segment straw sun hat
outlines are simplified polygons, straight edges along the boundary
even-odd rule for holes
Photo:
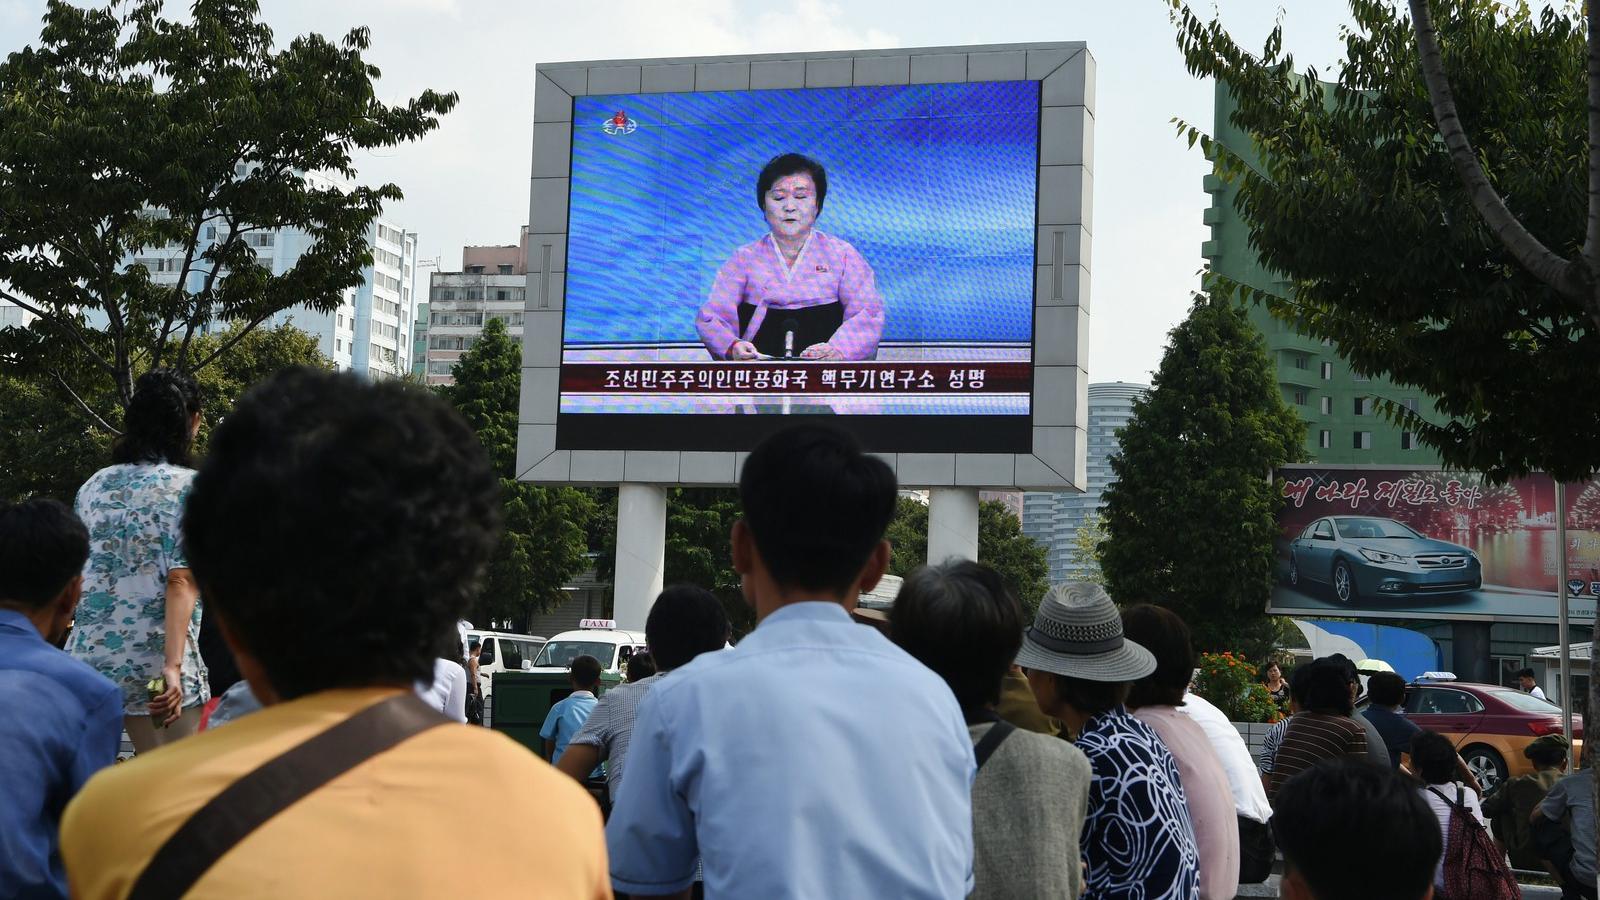
[[[1065,583],[1054,586],[1043,599],[1034,622],[1026,631],[1022,647],[1015,660],[1019,666],[1084,680],[1106,682],[1132,682],[1155,671],[1156,661],[1147,648],[1124,638],[1120,615],[1113,601],[1100,586],[1086,583]]]

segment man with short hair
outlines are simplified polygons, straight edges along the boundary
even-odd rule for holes
[[[730,634],[730,622],[720,600],[705,589],[689,585],[676,585],[666,588],[651,607],[645,624],[646,641],[658,672],[636,682],[619,685],[607,691],[585,723],[572,738],[556,767],[581,783],[603,761],[609,797],[614,800],[619,794],[639,703],[666,675],[704,653],[719,651],[726,645]]]
[[[1291,686],[1291,694],[1297,697],[1300,710],[1288,721],[1268,775],[1267,792],[1276,809],[1276,794],[1287,779],[1322,760],[1343,757],[1369,758],[1364,729],[1352,717],[1352,700],[1345,674],[1341,666],[1320,660],[1295,671]],[[1387,767],[1387,752],[1380,763]]]
[[[63,809],[93,773],[115,762],[122,730],[122,703],[119,688],[92,668],[57,648],[71,623],[81,592],[82,570],[90,552],[85,525],[63,503],[36,498],[16,505],[0,504],[0,723],[0,833],[0,897],[67,897],[67,883],[58,846],[58,828]]]
[[[1563,894],[1595,900],[1597,896],[1596,841],[1595,775],[1590,744],[1585,744],[1580,770],[1557,781],[1543,800],[1530,815],[1531,827],[1537,832],[1548,823],[1566,824],[1571,848],[1563,847],[1549,859],[1551,866],[1563,883]]]
[[[551,707],[540,731],[544,744],[544,757],[554,764],[561,759],[570,741],[587,720],[598,702],[595,692],[600,683],[601,665],[594,656],[580,655],[571,661],[568,678],[574,691]]]
[[[1360,758],[1321,761],[1286,781],[1278,791],[1271,826],[1285,861],[1280,893],[1287,900],[1422,900],[1430,896],[1436,868],[1444,850],[1437,819],[1409,780]]]
[[[1369,704],[1363,715],[1380,736],[1387,750],[1391,768],[1398,770],[1402,755],[1410,753],[1411,739],[1423,729],[1406,717],[1401,710],[1405,696],[1405,680],[1394,672],[1378,672],[1370,676],[1367,685]]]
[[[1547,700],[1547,696],[1538,685],[1534,670],[1530,667],[1526,667],[1518,671],[1517,675],[1519,688],[1524,692],[1538,699]]]
[[[1334,653],[1328,657],[1314,661],[1314,664],[1331,665],[1343,674],[1350,695],[1351,709],[1347,714],[1364,732],[1368,756],[1373,763],[1381,765],[1389,764],[1390,756],[1386,743],[1374,724],[1367,718],[1364,711],[1355,709],[1355,704],[1361,693],[1360,673],[1354,662],[1341,653]]]
[[[563,900],[610,898],[599,811],[581,789],[503,734],[450,722],[416,697],[414,684],[431,676],[436,658],[462,652],[457,622],[473,600],[500,535],[500,482],[467,422],[440,398],[404,383],[296,368],[273,376],[249,392],[214,433],[187,502],[182,527],[187,557],[261,710],[99,773],[69,807],[62,824],[62,848],[73,896],[82,900],[120,900],[138,888],[199,897],[442,897],[461,893],[464,872],[504,891]],[[477,827],[462,803],[488,798],[509,810],[538,811],[541,827]]]
[[[882,537],[895,509],[897,484],[890,468],[834,429],[800,426],[764,440],[745,461],[739,488],[744,517],[732,530],[732,557],[759,626],[731,650],[701,656],[660,682],[640,704],[624,779],[607,830],[614,889],[639,896],[681,895],[694,881],[696,856],[704,862],[705,895],[710,898],[896,897],[911,900],[965,897],[972,887],[973,844],[970,793],[975,767],[973,748],[959,706],[945,682],[875,630],[854,624],[849,612],[885,573],[891,548]]]

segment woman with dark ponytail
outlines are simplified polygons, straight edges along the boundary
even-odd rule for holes
[[[166,370],[153,370],[138,378],[122,435],[113,446],[112,465],[94,474],[79,490],[74,508],[90,532],[91,553],[84,572],[83,593],[68,650],[121,687],[125,725],[136,751],[142,753],[195,731],[208,693],[205,668],[197,649],[201,613],[198,591],[184,555],[179,530],[183,507],[193,476],[190,451],[200,420],[200,389],[190,376]]]

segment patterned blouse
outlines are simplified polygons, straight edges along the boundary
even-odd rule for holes
[[[1178,771],[1173,757],[1151,728],[1119,707],[1089,720],[1074,744],[1088,756],[1093,772],[1081,847],[1087,866],[1087,884],[1083,899],[1136,898],[1143,900],[1192,900],[1199,897],[1198,852]]]
[[[189,469],[164,463],[114,465],[98,471],[80,488],[74,506],[90,535],[90,555],[84,570],[83,594],[67,650],[120,686],[126,715],[149,715],[147,682],[161,676],[165,650],[164,618],[167,573],[173,568],[187,568],[179,532],[182,508],[195,473]],[[202,610],[197,600],[190,622],[181,669],[185,707],[201,704],[209,699],[206,670],[197,650]]]

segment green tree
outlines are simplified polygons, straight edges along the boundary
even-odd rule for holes
[[[1090,583],[1105,585],[1105,579],[1101,562],[1101,547],[1107,536],[1105,528],[1100,515],[1091,513],[1085,519],[1082,525],[1076,530],[1072,547],[1072,563],[1080,569],[1078,580]]]
[[[1442,63],[1450,78],[1451,106],[1474,143],[1464,155],[1459,134],[1442,141],[1409,20],[1380,0],[1349,0],[1354,24],[1343,36],[1346,56],[1330,84],[1314,68],[1300,73],[1282,45],[1282,26],[1272,29],[1260,53],[1246,52],[1221,26],[1174,4],[1178,43],[1190,72],[1226,83],[1236,104],[1230,122],[1253,139],[1248,148],[1229,148],[1180,122],[1191,141],[1200,140],[1231,190],[1254,252],[1291,286],[1283,297],[1211,277],[1215,292],[1267,304],[1275,315],[1306,334],[1331,341],[1359,374],[1384,375],[1432,395],[1445,421],[1431,423],[1388,401],[1379,407],[1457,469],[1483,472],[1498,481],[1537,470],[1578,482],[1600,465],[1600,445],[1573,438],[1573,424],[1600,421],[1600,391],[1594,390],[1600,331],[1589,302],[1571,284],[1593,285],[1584,265],[1596,252],[1600,183],[1593,179],[1584,23],[1571,6],[1532,11],[1526,5],[1454,0],[1432,3]],[[1481,166],[1488,182],[1463,188],[1457,165]],[[1480,212],[1495,195],[1519,226],[1498,215],[1489,226]],[[1536,275],[1526,264],[1529,235],[1547,249]]]
[[[39,41],[0,62],[0,296],[40,316],[31,328],[0,331],[0,359],[11,374],[64,391],[88,420],[108,429],[129,400],[138,373],[162,365],[196,373],[225,356],[276,312],[298,306],[330,312],[371,263],[368,234],[384,203],[402,198],[396,185],[342,189],[306,178],[320,171],[354,179],[352,153],[414,141],[435,128],[457,96],[429,91],[394,107],[379,101],[374,82],[380,72],[362,57],[370,42],[367,28],[353,29],[338,44],[316,34],[300,36],[278,51],[254,0],[194,0],[181,20],[162,17],[163,0],[117,0],[102,8],[82,8],[51,0]],[[251,240],[277,228],[300,228],[314,239],[293,267],[277,275],[258,262]],[[175,280],[152,278],[151,250],[176,259]],[[206,342],[201,336],[215,320],[234,324],[222,341]],[[87,388],[72,375],[93,374]]]
[[[0,460],[0,500],[16,500],[38,494],[69,502],[85,479],[109,462],[111,434],[86,422],[81,416],[63,415],[71,400],[52,383],[40,383],[0,373]],[[332,367],[313,337],[289,325],[251,330],[214,364],[196,375],[204,399],[201,430],[196,443],[196,456],[203,455],[209,435],[247,390],[270,374],[293,366]],[[203,351],[233,339],[233,330],[197,337],[194,346]],[[79,391],[109,393],[110,383],[90,377],[82,380]],[[115,403],[108,403],[110,420],[120,427],[121,417]]]
[[[1008,507],[998,501],[984,501],[979,508],[979,560],[995,569],[1006,585],[1019,599],[1031,617],[1048,588],[1048,564],[1045,550],[1021,532],[1020,520]],[[903,577],[925,562],[927,557],[928,505],[916,499],[901,496],[886,535],[892,546],[889,574]]]
[[[1100,546],[1102,567],[1109,593],[1121,603],[1152,602],[1174,609],[1190,625],[1198,650],[1234,650],[1260,659],[1270,647],[1276,629],[1265,611],[1273,583],[1280,487],[1270,475],[1280,465],[1298,460],[1306,426],[1282,398],[1262,336],[1251,326],[1243,310],[1224,299],[1198,297],[1186,320],[1173,330],[1150,393],[1135,402],[1133,418],[1120,434],[1120,453],[1111,463],[1118,480],[1105,490],[1103,520],[1107,536]]]
[[[456,383],[439,387],[439,391],[468,420],[484,446],[501,480],[505,532],[490,565],[484,588],[470,615],[474,622],[508,622],[512,628],[526,628],[529,617],[558,605],[564,598],[563,587],[588,566],[588,522],[595,513],[593,496],[572,488],[534,485],[516,481],[514,468],[521,374],[521,351],[499,320],[490,320],[474,348],[463,355],[452,371]]]

